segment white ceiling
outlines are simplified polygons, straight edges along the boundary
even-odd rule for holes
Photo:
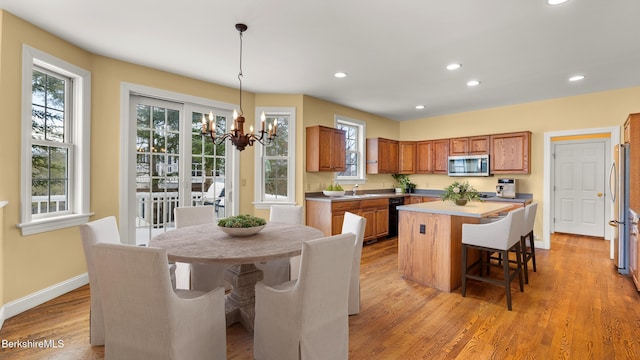
[[[542,0],[315,0],[17,0],[0,0],[0,7],[58,36],[94,53],[236,88],[239,68],[239,37],[234,25],[240,21],[249,27],[243,38],[243,90],[259,93],[303,93],[395,120],[406,120],[628,87],[640,86],[640,43],[637,26],[640,15],[640,0],[571,0],[554,8]],[[450,62],[460,62],[464,66],[455,72],[444,70]],[[570,83],[567,79],[574,74],[585,74],[584,81]],[[465,83],[472,79],[481,80],[481,86],[470,88]],[[338,70],[349,75],[342,79],[332,77]],[[424,110],[414,109],[419,104],[426,105]]]

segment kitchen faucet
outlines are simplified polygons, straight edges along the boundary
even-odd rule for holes
[[[358,188],[358,184],[355,184],[353,188],[353,196],[356,196],[357,188]]]

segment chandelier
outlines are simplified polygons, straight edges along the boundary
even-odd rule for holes
[[[252,146],[256,141],[263,145],[268,145],[275,138],[277,131],[277,119],[274,119],[273,124],[268,124],[268,129],[265,131],[265,124],[266,118],[264,112],[261,115],[261,128],[256,136],[253,125],[251,125],[248,133],[244,133],[244,126],[245,120],[242,108],[242,39],[243,33],[248,27],[244,24],[239,23],[234,26],[239,33],[240,39],[240,64],[238,76],[239,84],[239,113],[234,108],[233,117],[234,121],[229,132],[221,136],[216,135],[214,112],[209,112],[208,119],[203,114],[202,121],[202,136],[209,134],[212,140],[216,144],[221,144],[228,139],[235,145],[238,151],[244,150],[246,146]]]

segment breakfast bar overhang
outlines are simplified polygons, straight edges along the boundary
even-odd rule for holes
[[[461,240],[463,223],[479,223],[480,219],[512,208],[513,204],[503,203],[493,203],[473,201],[464,206],[458,206],[449,201],[436,201],[397,207],[399,213],[398,246],[398,264],[404,278],[431,287],[450,292],[461,286]],[[477,254],[469,257],[469,264],[477,259]]]

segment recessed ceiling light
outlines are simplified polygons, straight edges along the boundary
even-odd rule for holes
[[[348,75],[344,72],[337,72],[333,75],[337,78],[343,78],[347,76]]]
[[[467,86],[470,87],[478,86],[481,82],[478,80],[471,80],[467,82]]]
[[[419,110],[423,109],[426,107],[423,105],[417,105],[415,108]]]
[[[448,70],[456,70],[462,67],[462,64],[457,63],[453,63],[446,66],[447,71]]]
[[[571,77],[570,76],[569,81],[573,82],[582,80],[586,77],[583,75],[576,75]]]
[[[568,0],[547,0],[547,4],[550,5],[559,5],[566,2]]]

